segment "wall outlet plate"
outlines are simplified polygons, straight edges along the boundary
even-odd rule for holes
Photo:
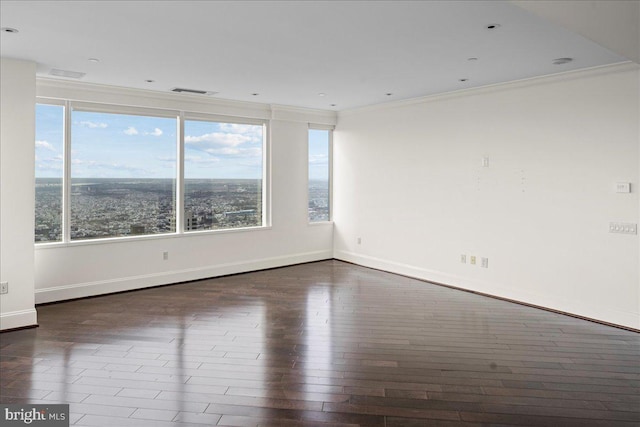
[[[8,292],[8,282],[4,281],[6,282],[0,282],[0,294],[7,294]]]
[[[609,233],[633,234],[637,234],[637,223],[627,223],[613,222],[609,222]]]

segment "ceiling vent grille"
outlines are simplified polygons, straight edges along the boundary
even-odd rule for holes
[[[61,77],[65,77],[70,78],[79,79],[85,76],[86,74],[87,73],[73,71],[56,69],[51,69],[49,73],[51,75]]]
[[[197,94],[202,95],[207,95],[209,96],[217,94],[219,92],[201,90],[182,88],[177,87],[171,89],[172,92],[181,93]]]

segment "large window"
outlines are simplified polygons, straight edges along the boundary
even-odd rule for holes
[[[106,113],[74,110],[72,114],[71,151],[70,234],[71,240],[116,237],[122,236],[167,233],[175,231],[175,218],[176,200],[175,196],[177,147],[176,142],[177,118],[170,118]]]
[[[263,177],[265,168],[263,163],[265,122],[228,123],[200,117],[196,120],[183,120],[185,113],[63,102],[62,105],[38,104],[36,108],[36,242],[66,242],[82,240],[263,226],[265,222]]]
[[[263,222],[263,199],[262,195],[264,126],[260,124],[242,124],[194,120],[185,120],[184,169],[185,231],[204,230],[260,226]]]
[[[329,221],[331,218],[330,212],[331,198],[331,166],[330,162],[331,154],[331,143],[332,131],[324,129],[309,129],[308,142],[308,217],[310,222],[316,222]]]

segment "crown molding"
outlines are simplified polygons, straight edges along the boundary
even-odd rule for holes
[[[337,118],[337,114],[335,111],[327,110],[322,110],[273,104],[272,103],[271,108],[271,120],[281,120],[305,123],[310,123],[322,125],[327,125],[331,126],[336,124]]]
[[[271,105],[263,103],[229,100],[203,95],[176,93],[168,93],[143,89],[132,88],[39,77],[36,80],[36,96],[40,98],[69,100],[79,102],[87,102],[134,107],[184,111],[188,112],[269,120],[280,120],[297,122],[325,124],[331,125],[335,123],[337,117],[335,111],[313,109],[281,105]]]
[[[559,73],[516,80],[437,94],[390,102],[355,108],[347,110],[343,110],[338,113],[338,119],[342,117],[387,109],[398,108],[456,98],[471,96],[500,91],[553,83],[590,77],[613,74],[630,71],[636,71],[640,70],[640,65],[630,61],[626,61],[619,63],[606,65],[577,70],[567,71]]]

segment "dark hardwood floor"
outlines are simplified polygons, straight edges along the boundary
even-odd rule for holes
[[[38,308],[39,328],[1,334],[1,403],[70,403],[71,425],[86,426],[357,426],[520,425],[576,426],[640,425],[640,334],[335,261],[325,261],[302,265],[43,306]]]

